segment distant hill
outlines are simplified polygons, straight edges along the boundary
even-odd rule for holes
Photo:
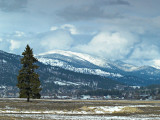
[[[47,65],[56,66],[69,70],[76,72],[88,74],[92,74],[97,75],[104,76],[128,85],[133,85],[144,86],[154,84],[160,84],[160,69],[157,69],[151,66],[142,66],[138,67],[130,64],[125,63],[121,61],[112,61],[97,57],[86,54],[68,51],[56,50],[57,51],[52,51],[38,55],[37,56],[40,62],[41,62]]]
[[[138,67],[133,65],[127,64],[121,61],[111,61],[91,56],[86,54],[78,53],[67,51],[54,51],[36,56],[40,62],[37,63],[40,67],[37,72],[39,73],[42,87],[43,87],[43,92],[55,92],[56,90],[66,92],[79,91],[84,90],[107,89],[112,89],[122,85],[139,86],[145,86],[155,84],[160,84],[160,70],[150,66],[146,66]],[[20,60],[21,56],[13,54],[8,53],[0,50],[0,85],[11,86],[16,86],[17,80],[18,71],[19,71],[21,67]]]
[[[118,85],[120,85],[122,84],[109,78],[104,77],[104,76],[88,74],[84,73],[80,73],[68,70],[65,69],[60,67],[48,65],[38,62],[37,64],[40,66],[37,72],[39,73],[42,87],[44,88],[43,91],[44,92],[55,90],[61,90],[59,89],[68,90],[74,90],[101,89],[111,89]],[[21,67],[20,60],[21,56],[4,52],[5,51],[0,51],[0,85],[11,86],[16,86],[17,80],[18,71],[19,71]]]

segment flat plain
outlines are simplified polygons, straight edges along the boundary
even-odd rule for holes
[[[49,120],[160,120],[160,101],[145,101],[125,100],[65,100],[47,99],[31,100],[31,102],[26,102],[26,99],[12,98],[8,98],[6,99],[0,99],[0,120],[34,120],[38,119]]]

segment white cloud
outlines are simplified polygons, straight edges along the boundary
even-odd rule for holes
[[[4,41],[2,40],[4,39],[0,38],[0,42]]]
[[[160,69],[160,59],[156,59],[152,61],[153,63],[153,67],[158,68],[156,69]]]
[[[122,59],[126,57],[129,53],[133,47],[133,46],[137,41],[131,34],[127,33],[121,33],[117,32],[113,33],[106,32],[102,32],[94,37],[87,45],[80,45],[75,48],[83,52],[88,52],[88,53],[97,55],[108,58],[109,59]]]
[[[150,45],[143,42],[142,43],[135,47],[135,48],[130,58],[131,59],[138,59],[147,60],[148,59],[149,60],[158,58],[160,55],[158,51],[158,47],[154,45],[150,44]]]
[[[21,37],[25,35],[25,33],[20,31],[16,31],[15,34],[16,32],[15,36],[17,37]]]
[[[160,66],[160,59],[156,59],[158,60],[154,60],[154,64]]]
[[[65,30],[69,30],[71,34],[76,35],[74,34],[78,34],[78,32],[75,26],[70,24],[65,24],[60,27]]]
[[[40,43],[40,44],[45,50],[46,51],[52,50],[55,49],[65,49],[63,50],[68,49],[71,47],[73,40],[69,33],[65,31],[59,30],[61,31],[55,31],[48,33],[50,34],[45,35],[40,39],[42,39]]]
[[[79,34],[75,26],[70,24],[64,24],[59,27],[55,26],[52,26],[50,29],[51,31],[62,30],[68,31],[73,35]]]
[[[54,31],[58,29],[58,27],[54,26],[53,26],[49,29],[52,31]]]
[[[147,60],[151,61],[155,59],[159,59],[160,43],[159,39],[160,33],[160,17],[159,12],[160,8],[159,6],[160,0],[156,0],[153,2],[150,0],[123,0],[129,2],[130,6],[122,4],[123,3],[127,3],[120,0],[114,0],[111,2],[108,0],[93,0],[86,0],[70,0],[73,2],[68,2],[68,0],[61,1],[55,0],[33,0],[28,1],[25,6],[25,12],[21,11],[21,5],[18,1],[15,7],[6,4],[9,2],[5,2],[6,6],[2,5],[3,10],[0,13],[0,37],[4,38],[0,40],[0,48],[8,52],[12,49],[14,53],[21,53],[25,46],[27,41],[34,49],[37,53],[41,52],[45,52],[54,49],[68,49],[72,46],[78,50],[87,53],[97,55],[108,58],[121,59],[126,59],[134,62],[137,61],[142,61],[146,62]],[[142,43],[137,43],[137,39],[143,41]],[[21,41],[20,49],[18,49],[20,43],[17,41]],[[139,36],[139,38],[134,38],[134,35]],[[120,31],[127,31],[127,33],[123,33]],[[113,6],[116,2],[117,6]],[[100,33],[98,31],[106,31]],[[111,33],[116,30],[118,32]],[[73,41],[72,37],[76,39]],[[14,40],[10,42],[11,39],[15,39]],[[51,25],[55,25],[52,28]],[[48,32],[52,32],[49,35]],[[120,5],[117,4],[121,3]]]
[[[21,42],[20,41],[10,40],[10,44],[11,44],[9,49],[12,51],[12,50],[19,49],[21,46]]]

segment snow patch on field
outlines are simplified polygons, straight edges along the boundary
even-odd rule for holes
[[[159,120],[160,116],[158,115],[144,115],[138,116],[140,115],[126,116],[108,116],[106,115],[104,116],[100,115],[102,116],[91,115],[93,116],[89,115],[84,115],[86,116],[80,115],[71,116],[69,115],[63,115],[47,114],[43,115],[45,114],[0,114],[0,116],[10,116],[19,117],[23,119],[24,118],[45,119],[45,120],[48,119],[64,120]]]
[[[112,113],[116,111],[120,111],[125,107],[123,106],[99,106],[97,107],[88,107],[91,109],[95,109],[95,113],[103,113],[101,114],[108,113]]]
[[[6,109],[4,109],[0,110],[0,113],[16,113],[16,114],[20,113],[29,114],[27,113],[38,114],[64,114],[68,115],[83,114],[103,114],[110,113],[108,114],[115,113],[135,113],[144,112],[140,110],[136,107],[153,107],[155,106],[143,105],[133,105],[131,106],[97,106],[91,107],[83,106],[83,107],[76,110],[71,111],[63,110],[58,110],[42,111],[25,111],[12,108],[6,107]]]
[[[141,112],[138,108],[145,107],[156,107],[153,105],[130,105],[122,106],[118,105],[120,106],[84,106],[78,109],[67,111],[69,110],[51,110],[37,111],[32,110],[28,111],[26,110],[22,110],[14,108],[7,106],[4,109],[0,108],[0,116],[6,116],[19,117],[23,119],[23,118],[46,119],[66,120],[112,120],[110,119],[117,120],[155,120],[159,120],[160,116],[159,115],[149,114],[143,115],[139,114]],[[114,112],[115,113],[126,113],[124,112],[131,113],[138,113],[138,114],[134,115],[126,116],[115,116]],[[109,115],[106,114],[108,113]]]

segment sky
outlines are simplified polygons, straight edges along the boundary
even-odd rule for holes
[[[84,53],[112,60],[120,60],[132,64],[140,66],[143,65],[147,65],[160,66],[160,0],[0,0],[0,50],[21,55],[20,54],[24,51],[26,45],[29,44],[33,50],[35,54],[39,54],[53,50],[65,50]]]

